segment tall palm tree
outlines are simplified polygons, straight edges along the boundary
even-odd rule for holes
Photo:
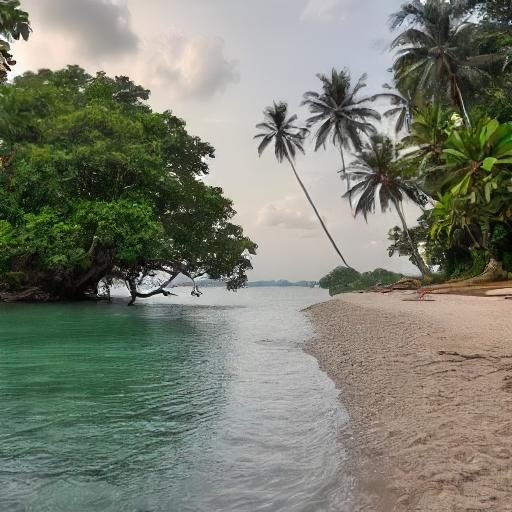
[[[360,91],[366,87],[367,74],[362,75],[353,87],[349,71],[332,69],[330,76],[322,74],[317,75],[321,83],[321,92],[308,91],[304,95],[302,104],[308,107],[312,115],[307,121],[308,126],[319,126],[315,134],[315,151],[325,146],[329,138],[340,152],[342,167],[340,173],[342,178],[347,179],[347,190],[350,186],[349,178],[346,174],[346,168],[344,150],[351,150],[359,151],[362,146],[362,136],[368,136],[376,131],[372,121],[381,120],[380,114],[367,105],[376,98],[372,96],[359,96]]]
[[[413,83],[414,91],[423,91],[425,97],[437,100],[448,98],[460,111],[464,116],[468,125],[470,124],[462,91],[468,88],[481,86],[482,79],[490,77],[484,69],[506,59],[507,53],[479,54],[478,45],[474,44],[477,26],[469,21],[465,13],[467,9],[467,2],[460,0],[447,1],[443,0],[412,0],[402,5],[401,10],[391,16],[391,29],[397,29],[408,21],[408,27],[395,38],[390,46],[397,51],[393,67],[398,90]]]
[[[388,210],[392,204],[395,208],[402,223],[403,229],[407,236],[411,247],[412,256],[424,279],[430,279],[431,273],[420,254],[416,245],[413,241],[408,228],[402,206],[404,198],[409,199],[418,205],[424,206],[426,202],[426,195],[411,181],[402,177],[401,161],[396,148],[389,138],[378,135],[373,135],[368,143],[358,155],[357,159],[350,164],[351,176],[357,183],[347,192],[346,196],[356,198],[355,216],[362,214],[366,220],[369,213],[374,213],[377,199],[378,198],[382,211]]]
[[[284,160],[288,161],[297,180],[309,203],[313,209],[324,231],[336,252],[339,256],[346,267],[351,268],[348,264],[327,228],[303,182],[300,178],[295,167],[294,162],[297,149],[304,154],[303,142],[308,129],[296,126],[295,121],[298,119],[296,115],[288,116],[288,105],[284,102],[274,102],[272,106],[267,107],[264,111],[264,121],[255,126],[262,131],[253,138],[261,140],[258,151],[260,157],[269,144],[274,143],[275,156],[280,164]]]

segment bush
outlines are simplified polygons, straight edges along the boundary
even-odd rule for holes
[[[369,272],[360,273],[355,270],[344,267],[338,267],[319,281],[321,287],[328,289],[331,296],[339,294],[368,289],[379,284],[384,285],[393,284],[401,279],[403,275],[379,268]]]
[[[512,272],[512,252],[506,252],[508,253],[504,253],[502,259],[503,269],[508,272]]]

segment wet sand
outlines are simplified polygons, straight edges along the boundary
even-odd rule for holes
[[[406,291],[385,295],[375,293],[342,295],[328,302],[308,308],[307,313],[316,327],[317,335],[307,348],[340,389],[340,397],[351,418],[349,427],[342,433],[344,446],[349,447],[353,468],[360,476],[353,512],[366,511],[455,511],[512,511],[512,301],[496,297],[434,296],[432,302],[410,302],[401,300],[412,297]]]

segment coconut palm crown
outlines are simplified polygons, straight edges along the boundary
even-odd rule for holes
[[[325,146],[330,139],[333,144],[339,148],[342,160],[341,174],[345,174],[345,166],[344,149],[357,151],[362,148],[362,136],[368,136],[376,131],[372,122],[382,119],[379,113],[367,105],[376,97],[372,96],[360,96],[360,91],[366,87],[367,74],[360,77],[355,86],[353,86],[349,71],[332,69],[331,75],[317,74],[321,84],[321,92],[308,91],[304,95],[302,104],[309,108],[311,115],[308,120],[308,126],[318,126],[315,136],[315,151]]]
[[[396,148],[391,140],[387,137],[376,133],[370,140],[349,166],[350,175],[356,183],[345,195],[358,198],[355,209],[355,216],[362,214],[366,220],[369,213],[374,213],[377,199],[383,212],[388,210],[396,203],[400,203],[406,198],[417,204],[422,206],[426,204],[426,195],[411,181],[402,177],[402,164]]]
[[[285,159],[289,159],[294,160],[297,150],[304,154],[304,139],[308,132],[307,128],[296,126],[297,115],[288,116],[288,105],[284,102],[274,102],[272,106],[267,107],[264,111],[264,122],[257,124],[256,128],[264,131],[256,135],[254,139],[262,139],[257,149],[260,157],[270,143],[274,142],[275,156],[280,163]]]
[[[390,47],[396,51],[393,67],[397,88],[402,91],[412,83],[414,92],[422,90],[426,97],[438,100],[446,98],[464,114],[469,125],[464,98],[464,91],[473,90],[482,85],[482,79],[490,78],[485,70],[499,62],[504,62],[508,56],[506,52],[491,54],[479,54],[478,45],[474,44],[477,26],[464,15],[465,2],[437,0],[412,0],[402,5],[401,9],[391,16],[391,28],[396,29],[406,24],[406,28],[394,39]]]

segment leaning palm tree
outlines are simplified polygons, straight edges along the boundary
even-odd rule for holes
[[[351,178],[357,182],[345,195],[357,199],[354,216],[362,214],[366,220],[369,213],[374,213],[377,199],[378,198],[382,211],[388,210],[392,204],[396,210],[402,223],[403,229],[410,243],[412,256],[424,279],[430,279],[431,272],[421,256],[417,247],[413,241],[408,228],[402,206],[404,198],[409,199],[416,204],[422,206],[426,205],[426,195],[416,186],[413,181],[405,179],[402,175],[402,162],[394,145],[389,138],[378,135],[373,135],[354,161],[349,165]]]
[[[490,77],[485,69],[505,60],[507,56],[506,52],[491,54],[479,54],[478,47],[474,43],[478,27],[468,19],[464,12],[465,1],[457,0],[447,1],[443,0],[412,0],[402,5],[401,10],[391,16],[391,29],[397,29],[407,22],[409,26],[391,42],[391,48],[397,50],[393,67],[398,90],[413,83],[415,91],[422,91],[426,98],[437,100],[448,99],[464,116],[468,125],[470,125],[462,90],[481,87],[482,79]]]
[[[309,126],[319,126],[315,134],[315,151],[325,146],[329,139],[340,151],[342,167],[340,173],[342,178],[347,179],[347,189],[351,186],[346,172],[345,157],[344,150],[351,150],[359,151],[362,146],[362,136],[368,136],[376,131],[372,121],[381,120],[380,114],[367,105],[376,97],[370,96],[359,96],[360,91],[366,87],[367,74],[362,75],[353,88],[349,71],[332,69],[330,76],[319,74],[317,76],[321,82],[321,92],[308,91],[304,95],[302,104],[308,107],[312,115],[307,121]]]
[[[269,144],[274,143],[275,156],[280,164],[284,160],[288,161],[297,180],[309,203],[313,209],[324,231],[336,252],[339,256],[346,267],[351,268],[348,264],[327,228],[303,182],[300,178],[294,164],[297,149],[304,154],[303,142],[308,130],[294,125],[297,119],[296,115],[288,116],[288,105],[284,102],[274,102],[273,106],[267,107],[264,111],[264,122],[255,126],[259,129],[264,131],[256,135],[254,139],[261,139],[258,149],[260,157]]]

